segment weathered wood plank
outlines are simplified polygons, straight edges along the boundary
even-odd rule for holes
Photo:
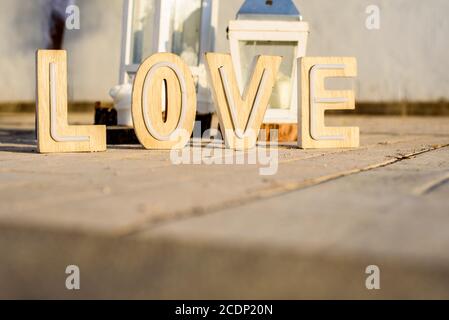
[[[258,166],[243,165],[172,165],[167,151],[147,151],[135,146],[114,147],[101,154],[38,155],[30,152],[35,147],[32,130],[18,135],[17,128],[28,131],[33,122],[19,118],[0,121],[0,280],[0,297],[41,297],[240,298],[388,298],[447,297],[449,268],[447,225],[447,184],[448,152],[443,146],[449,144],[449,124],[446,118],[330,118],[331,125],[360,126],[362,134],[361,149],[300,151],[288,143],[279,147],[279,170],[275,176],[259,176]],[[63,289],[65,267],[74,262],[82,268],[83,290],[74,294]],[[364,286],[364,268],[369,264],[378,264],[382,271],[382,291],[369,293]]]
[[[120,238],[104,236],[83,235],[52,229],[0,227],[0,250],[2,254],[0,298],[156,298],[160,299],[231,298],[271,299],[314,298],[337,299],[356,298],[448,298],[449,240],[447,232],[447,184],[424,196],[415,196],[413,189],[443,174],[448,166],[448,149],[445,148],[388,166],[277,197],[191,219],[161,225],[130,237]],[[63,288],[65,267],[75,262],[81,269],[82,281],[81,291],[71,293]],[[365,267],[376,263],[381,269],[381,291],[368,291],[365,287]]]
[[[226,165],[190,165],[172,166],[167,151],[146,151],[137,146],[109,149],[107,153],[91,155],[66,154],[45,156],[25,153],[2,152],[0,174],[4,183],[0,184],[2,202],[0,206],[0,223],[11,223],[25,225],[50,226],[75,230],[109,232],[115,234],[129,234],[146,225],[205,213],[229,206],[234,206],[315,184],[321,181],[352,173],[394,160],[397,156],[418,151],[422,148],[427,149],[449,142],[449,135],[423,136],[396,134],[368,134],[362,135],[362,148],[354,150],[323,150],[305,151],[290,147],[279,147],[279,169],[277,175],[264,177],[259,175],[258,166]],[[362,131],[371,125],[369,118],[364,122],[356,117],[352,121],[361,123]],[[402,125],[408,125],[408,121],[399,121],[396,130],[400,131]],[[176,201],[171,198],[169,194],[175,195]],[[23,197],[24,189],[27,196]]]

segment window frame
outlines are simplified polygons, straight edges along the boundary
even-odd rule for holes
[[[218,22],[218,14],[219,0],[202,0],[201,24],[200,33],[200,47],[198,61],[198,65],[194,66],[190,66],[193,76],[204,83],[207,77],[204,64],[204,53],[215,50],[215,44]],[[136,64],[132,62],[132,57],[133,17],[135,10],[136,0],[124,0],[122,28],[121,61],[120,65],[119,84],[125,84],[130,83],[133,76],[137,71],[140,64]],[[169,39],[170,10],[174,0],[155,0],[155,18],[154,25],[158,27],[154,29],[152,49],[152,53],[163,52],[169,52],[165,45]],[[205,113],[212,111],[212,101],[208,87],[203,86],[198,86],[198,111]]]

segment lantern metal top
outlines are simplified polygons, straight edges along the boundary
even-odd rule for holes
[[[302,18],[299,11],[296,7],[292,0],[246,0],[243,4],[237,14],[237,20],[277,20],[300,21],[302,20]]]

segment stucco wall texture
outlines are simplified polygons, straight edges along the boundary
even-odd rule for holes
[[[312,56],[355,56],[358,60],[358,77],[356,81],[357,100],[366,102],[425,101],[449,100],[449,18],[449,0],[294,0],[305,19],[311,25],[307,55]],[[122,0],[77,0],[81,13],[81,30],[67,31],[65,43],[69,56],[69,100],[76,101],[110,100],[108,93],[110,88],[118,83],[121,38]],[[24,102],[33,101],[35,96],[35,50],[44,46],[43,27],[46,15],[43,6],[46,0],[0,0],[0,34],[2,41],[0,45],[0,102]],[[222,52],[229,52],[226,36],[228,21],[233,19],[243,0],[220,0],[216,50]],[[369,30],[365,27],[366,9],[370,5],[379,5],[381,22],[379,30]]]

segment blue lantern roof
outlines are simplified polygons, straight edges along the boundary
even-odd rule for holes
[[[296,7],[292,0],[246,0],[243,4],[237,14],[237,19],[244,20],[258,20],[262,19],[271,20],[302,20],[299,10]]]

